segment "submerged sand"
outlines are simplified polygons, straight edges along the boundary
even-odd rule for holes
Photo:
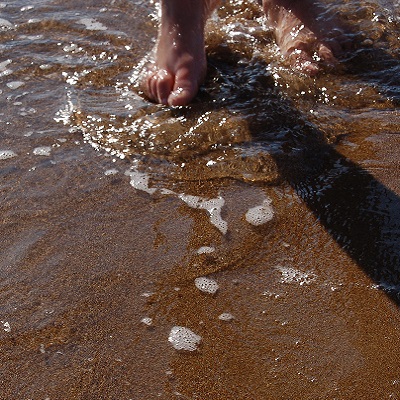
[[[173,126],[162,136],[134,141],[136,133],[122,131],[119,142],[104,143],[96,128],[87,123],[89,96],[110,97],[110,103],[91,102],[90,107],[98,106],[104,119],[117,129],[119,122],[110,117],[112,103],[121,97],[109,83],[116,73],[98,55],[105,51],[128,57],[129,37],[145,38],[149,48],[155,20],[140,20],[146,27],[130,28],[128,15],[144,13],[149,5],[125,2],[80,4],[52,2],[18,14],[23,4],[10,5],[3,10],[7,19],[17,18],[18,28],[2,32],[1,42],[13,48],[12,62],[1,65],[14,71],[2,76],[0,163],[1,188],[0,275],[0,347],[2,399],[198,399],[203,400],[258,399],[400,399],[399,241],[400,237],[399,124],[395,81],[371,87],[388,68],[398,68],[398,61],[393,56],[382,59],[389,64],[374,76],[330,73],[313,83],[326,99],[287,100],[295,91],[294,85],[278,94],[267,85],[265,91],[252,81],[254,92],[242,93],[228,105],[214,108],[218,80],[207,82],[202,103],[181,114],[141,102],[136,111],[159,123],[155,130]],[[213,77],[239,77],[246,82],[265,66],[261,61],[252,68],[235,70],[224,57],[215,61]],[[70,89],[62,72],[82,71],[84,62],[98,74]],[[55,122],[71,102],[82,105],[80,121]],[[124,160],[112,152],[119,146],[130,149]],[[85,52],[73,53],[71,42],[85,47]],[[215,128],[224,117],[229,122],[223,131]],[[184,327],[197,336],[186,336],[174,327]],[[71,6],[82,14],[69,20]],[[99,29],[105,24],[115,28],[110,34]],[[194,136],[183,136],[191,127],[198,127]],[[245,22],[246,6],[236,17]],[[42,40],[48,44],[45,51],[35,45]],[[176,332],[187,346],[176,345]],[[186,151],[176,150],[177,137]],[[360,86],[366,94],[355,97]],[[391,44],[389,33],[381,41]],[[26,22],[36,16],[43,22]],[[339,97],[334,105],[325,100]],[[261,107],[271,107],[263,114]]]

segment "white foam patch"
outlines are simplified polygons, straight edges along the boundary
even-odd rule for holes
[[[246,221],[255,226],[259,226],[264,224],[272,219],[274,215],[274,211],[271,205],[272,200],[268,198],[263,201],[262,205],[256,206],[248,210],[245,215]]]
[[[187,195],[183,193],[179,194],[171,190],[164,188],[156,189],[158,188],[150,188],[149,183],[150,175],[146,173],[140,172],[133,168],[126,171],[124,174],[131,177],[130,183],[135,189],[144,191],[150,194],[152,194],[159,190],[159,192],[165,195],[172,195],[176,196],[187,204],[190,208],[202,209],[208,212],[210,219],[210,223],[219,229],[221,233],[226,234],[228,229],[228,225],[226,221],[221,218],[221,211],[226,201],[221,197],[209,199],[203,198],[199,196]]]
[[[281,273],[281,283],[297,283],[301,286],[307,284],[307,285],[311,283],[316,280],[317,276],[313,273],[309,272],[309,273],[304,272],[291,267],[276,266],[275,268]]]
[[[196,288],[205,293],[211,294],[215,294],[218,291],[219,287],[218,283],[214,280],[206,277],[199,277],[195,279],[195,284]]]
[[[223,321],[227,321],[228,322],[236,318],[231,314],[229,313],[223,313],[219,315],[218,319]]]
[[[51,154],[51,147],[47,146],[40,146],[42,147],[37,147],[33,150],[33,154],[35,155],[42,156],[50,156]]]
[[[110,175],[114,175],[118,174],[119,171],[118,170],[114,168],[115,169],[110,169],[105,171],[105,175],[107,176]]]
[[[13,90],[17,89],[24,85],[25,83],[22,81],[11,81],[13,82],[9,82],[5,85],[9,88]]]
[[[179,198],[185,202],[189,207],[201,209],[208,211],[210,218],[210,222],[220,230],[223,234],[227,234],[228,226],[227,222],[222,219],[221,214],[221,210],[225,203],[225,200],[221,197],[210,199],[205,199],[198,196],[194,196],[190,195],[180,194]]]
[[[209,254],[214,252],[215,250],[215,248],[214,247],[204,246],[202,247],[201,247],[197,250],[197,254]]]
[[[0,30],[5,30],[14,28],[14,25],[9,21],[5,19],[1,18],[0,19]]]
[[[18,155],[13,151],[11,150],[0,150],[0,160],[3,160],[15,157]]]
[[[0,321],[0,322],[3,326],[3,330],[6,332],[11,332],[11,327],[9,323],[10,322],[4,321]]]
[[[88,30],[94,30],[103,31],[108,29],[106,26],[96,20],[92,18],[82,18],[77,21],[77,22],[84,25]]]
[[[0,62],[0,71],[2,71],[6,70],[6,68],[11,62],[12,64],[12,60],[11,59],[7,59],[9,60],[6,60],[2,62]]]
[[[151,326],[153,322],[152,318],[148,317],[145,317],[141,319],[141,321],[144,325],[149,326]]]
[[[198,346],[201,341],[201,337],[188,328],[180,326],[174,326],[171,330],[169,335],[168,340],[173,346],[176,350],[193,351],[197,350]]]
[[[143,173],[133,170],[129,170],[124,173],[129,176],[130,176],[130,183],[135,189],[147,192],[147,193],[151,194],[155,193],[157,189],[155,188],[150,188],[149,185],[149,175],[145,173]]]

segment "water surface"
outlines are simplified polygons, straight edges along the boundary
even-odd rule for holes
[[[13,399],[176,399],[398,398],[400,390],[399,364],[396,357],[399,344],[400,193],[399,178],[399,2],[327,0],[327,19],[334,14],[346,28],[354,48],[343,56],[339,68],[323,70],[315,79],[292,73],[283,60],[256,1],[230,1],[209,20],[206,39],[209,68],[207,79],[191,106],[171,109],[146,101],[137,86],[137,78],[155,43],[159,7],[154,1],[13,1],[0,3],[0,165],[1,187],[0,329],[2,397]],[[177,351],[167,339],[175,326],[187,327],[202,339],[194,352]],[[203,276],[219,285],[216,294],[202,292],[194,283]]]

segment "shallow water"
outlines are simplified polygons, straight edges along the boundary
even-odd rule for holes
[[[315,79],[292,73],[283,60],[256,2],[231,0],[212,17],[207,28],[208,78],[191,106],[172,109],[146,101],[137,86],[137,77],[155,42],[158,12],[154,1],[20,1],[0,2],[0,174],[2,229],[0,245],[0,329],[2,397],[12,399],[175,399],[400,398],[399,364],[396,357],[399,345],[400,195],[399,175],[400,19],[398,2],[328,0],[326,18],[333,14],[345,25],[354,48],[342,57],[340,68],[326,69]],[[179,351],[168,340],[174,327],[189,329],[196,337],[195,351]]]

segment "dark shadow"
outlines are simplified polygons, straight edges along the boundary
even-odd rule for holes
[[[209,49],[209,73],[206,82],[192,106],[171,110],[172,117],[184,116],[192,121],[206,111],[214,111],[220,108],[236,112],[247,121],[252,138],[251,142],[241,145],[256,148],[260,146],[273,157],[282,179],[290,184],[298,195],[339,245],[348,253],[357,264],[396,304],[400,306],[400,196],[381,183],[370,173],[355,162],[346,158],[337,151],[334,145],[328,143],[323,133],[296,109],[295,105],[281,93],[274,83],[274,79],[268,75],[266,63],[261,60],[249,60],[243,63],[243,55],[232,52],[228,45],[219,43]],[[359,48],[344,62],[345,70],[338,72],[380,87],[387,97],[399,101],[399,73],[391,74],[391,70],[400,72],[400,61],[383,48]]]
[[[400,106],[400,52],[398,58],[383,48],[378,47],[364,48],[361,46],[346,58],[343,64],[346,69],[346,74],[353,76],[355,78],[365,82],[369,85],[376,88],[381,95],[392,102],[393,106]]]
[[[311,139],[309,143],[303,143],[301,154],[294,158],[290,155],[277,155],[275,159],[283,176],[335,240],[378,285],[387,292],[396,303],[400,306],[400,197],[381,183],[372,175],[360,166],[339,154],[333,146],[323,145]]]
[[[385,291],[396,304],[400,306],[400,196],[381,183],[370,173],[356,163],[346,158],[337,151],[334,145],[328,144],[322,132],[297,111],[293,103],[279,94],[271,81],[271,77],[265,77],[266,65],[259,61],[254,65],[223,64],[227,54],[219,59],[210,60],[212,67],[220,71],[220,76],[230,76],[231,81],[218,83],[237,86],[230,92],[234,94],[228,107],[236,108],[247,119],[253,140],[248,146],[269,144],[275,141],[281,143],[280,150],[271,153],[277,165],[282,179],[288,182],[338,244],[346,251],[359,266],[379,287]],[[398,68],[400,64],[397,60],[390,59],[391,66]],[[280,137],[275,133],[280,132]]]

